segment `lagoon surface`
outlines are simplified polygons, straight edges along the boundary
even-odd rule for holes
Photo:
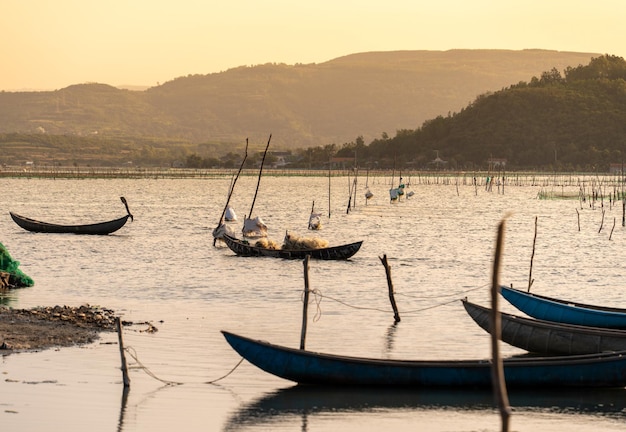
[[[90,304],[111,308],[125,321],[153,323],[157,333],[144,332],[146,326],[134,325],[123,330],[131,383],[129,392],[124,393],[116,333],[104,333],[93,345],[0,356],[0,426],[7,431],[63,430],[68,431],[383,431],[499,431],[501,422],[490,391],[408,390],[328,390],[301,387],[269,375],[240,359],[221,336],[221,329],[298,348],[302,323],[303,261],[237,257],[224,246],[213,247],[212,233],[224,208],[231,177],[194,179],[0,179],[5,192],[0,198],[0,240],[36,284],[1,296],[0,302],[13,308]],[[508,185],[503,189],[435,181],[405,179],[414,196],[389,203],[390,178],[360,176],[354,206],[347,213],[349,177],[318,177],[263,177],[252,213],[268,225],[269,237],[281,242],[286,230],[302,236],[319,236],[336,245],[364,239],[362,248],[349,262],[310,261],[309,269],[311,295],[306,349],[357,356],[405,359],[462,359],[489,358],[490,338],[465,313],[460,298],[488,305],[497,224],[508,214],[500,279],[503,284],[527,288],[537,219],[537,232],[532,268],[533,292],[585,302],[626,307],[623,266],[626,261],[626,229],[622,225],[622,208],[605,201],[538,200],[539,185]],[[538,390],[508,393],[513,407],[511,431],[622,431],[626,420],[626,391],[558,391]],[[10,219],[9,210],[29,217],[60,223],[86,223],[113,219],[126,214],[119,197],[124,195],[136,220],[112,235],[100,237],[28,233]],[[232,225],[239,231],[253,201],[257,179],[252,175],[238,180],[231,202],[240,219]],[[379,257],[388,256],[401,321],[394,325],[385,272]],[[306,229],[312,204],[323,215],[323,230],[314,233]],[[507,356],[524,353],[503,343],[500,350]],[[364,197],[366,180],[375,197],[366,203]],[[502,299],[501,309],[520,314]]]

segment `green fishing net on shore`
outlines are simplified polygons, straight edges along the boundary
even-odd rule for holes
[[[34,281],[19,269],[19,262],[13,259],[4,245],[0,242],[0,272],[4,272],[9,274],[8,282],[10,286],[19,287],[29,287],[34,285]]]

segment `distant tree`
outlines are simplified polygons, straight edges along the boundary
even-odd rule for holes
[[[187,156],[186,160],[185,165],[188,168],[201,168],[202,166],[202,158],[198,155],[194,153],[194,154]]]

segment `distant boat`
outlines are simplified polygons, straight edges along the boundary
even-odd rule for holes
[[[10,211],[9,213],[14,222],[22,228],[28,231],[42,233],[67,233],[93,235],[107,235],[116,231],[123,227],[126,223],[128,219],[133,220],[133,217],[129,210],[125,197],[120,198],[127,210],[127,215],[114,220],[104,222],[88,224],[65,225],[40,221],[19,215]]]
[[[607,328],[626,329],[626,309],[591,305],[573,302],[535,294],[507,287],[501,286],[501,295],[514,306],[525,314],[535,318],[549,321],[579,325]]]
[[[250,363],[275,376],[304,385],[348,387],[352,386],[410,388],[447,387],[466,389],[470,387],[492,387],[492,363],[488,360],[399,360],[363,358],[320,353],[280,346],[222,331],[224,336],[233,349]],[[503,359],[504,376],[507,387],[524,387],[541,389],[567,387],[626,387],[626,352],[607,353],[579,356],[522,357]]]
[[[626,330],[612,329],[565,324],[501,313],[501,340],[508,344],[532,353],[548,355],[574,355],[626,350]],[[490,333],[491,326],[490,321],[491,309],[470,302],[466,300],[462,300],[463,305],[470,316],[481,328]]]
[[[226,234],[223,236],[223,240],[230,249],[239,256],[256,257],[269,257],[289,259],[303,259],[308,255],[310,258],[324,260],[344,260],[349,258],[356,254],[362,245],[362,241],[352,243],[338,246],[313,249],[295,249],[269,248],[257,246],[251,244],[240,240]]]

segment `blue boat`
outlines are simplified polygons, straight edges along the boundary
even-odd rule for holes
[[[414,388],[431,387],[453,387],[460,388],[492,386],[491,360],[401,360],[362,358],[319,353],[280,346],[222,331],[223,335],[234,350],[250,363],[275,376],[304,385]],[[505,378],[507,387],[531,388],[590,387],[626,387],[626,351],[576,356],[532,357],[507,358],[503,361]]]
[[[626,329],[626,309],[598,306],[572,302],[522,291],[501,285],[501,295],[516,308],[531,317],[547,321],[593,327],[621,329]]]

